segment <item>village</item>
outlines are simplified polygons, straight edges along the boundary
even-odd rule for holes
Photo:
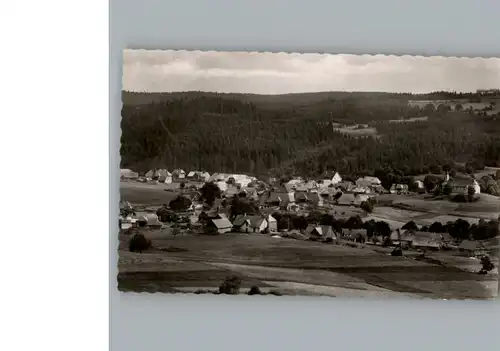
[[[476,217],[470,213],[447,213],[455,210],[435,210],[440,206],[432,203],[427,212],[424,208],[413,210],[412,206],[393,199],[408,199],[427,204],[429,195],[423,180],[415,180],[413,184],[393,184],[388,191],[383,187],[380,179],[370,176],[360,177],[354,181],[344,180],[337,171],[330,178],[313,180],[294,176],[284,180],[271,177],[261,180],[249,175],[215,173],[211,175],[203,171],[193,171],[154,169],[142,175],[130,170],[121,170],[120,228],[122,237],[128,237],[128,247],[124,246],[124,250],[142,252],[155,246],[155,235],[179,240],[183,237],[228,237],[232,236],[265,237],[276,239],[294,239],[299,242],[312,242],[356,249],[370,248],[386,255],[404,257],[422,261],[457,266],[466,271],[491,276],[497,274],[499,220],[498,197],[490,202],[492,210]],[[475,202],[471,200],[470,206],[477,205],[479,197],[485,196],[492,200],[492,196],[482,194],[477,181],[472,177],[452,177],[446,172],[438,186],[447,189],[448,197],[459,196],[476,198]],[[144,244],[134,247],[132,237],[145,236]],[[156,194],[155,201],[148,201],[148,194]],[[134,198],[136,193],[143,193],[143,198]],[[438,203],[453,202],[439,198]],[[388,209],[393,213],[384,217]]]

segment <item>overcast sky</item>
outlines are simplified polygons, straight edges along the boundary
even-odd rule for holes
[[[427,92],[441,90],[472,91],[479,89],[500,88],[500,59],[425,57],[407,56],[361,55],[296,54],[280,53],[228,52],[175,51],[171,50],[124,50],[123,89],[130,91],[162,92],[201,91],[239,93],[274,94],[326,91],[354,91]]]

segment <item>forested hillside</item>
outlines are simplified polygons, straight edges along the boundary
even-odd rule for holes
[[[121,166],[143,172],[154,167],[193,169],[203,169],[210,172],[245,172],[259,175],[271,172],[277,175],[294,173],[310,176],[319,176],[335,170],[344,175],[374,174],[383,170],[394,171],[407,175],[419,174],[433,168],[452,165],[456,162],[466,163],[477,168],[487,166],[500,166],[500,116],[481,114],[438,106],[409,107],[407,102],[411,99],[475,98],[473,94],[448,97],[438,93],[423,96],[413,96],[409,94],[365,93],[326,93],[281,95],[277,96],[199,93],[149,94],[123,92]],[[374,135],[346,134],[333,127],[339,123],[345,125],[368,124],[377,131]],[[389,123],[390,120],[411,117],[429,117],[426,121],[407,123]]]

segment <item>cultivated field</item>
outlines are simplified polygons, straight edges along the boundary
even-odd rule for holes
[[[126,251],[127,237],[120,237],[119,290],[174,292],[193,292],[199,289],[216,289],[225,277],[235,274],[243,278],[243,291],[256,284],[264,291],[277,291],[283,294],[372,297],[393,297],[464,298],[491,298],[496,296],[497,275],[482,276],[452,267],[445,267],[402,257],[393,257],[384,252],[376,252],[369,247],[353,248],[332,244],[299,241],[256,234],[228,234],[216,236],[190,235],[174,237],[166,233],[152,232],[151,236],[156,249],[150,253],[134,254]],[[481,266],[477,263],[476,271]]]

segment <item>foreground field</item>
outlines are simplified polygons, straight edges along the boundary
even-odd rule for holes
[[[393,257],[385,253],[376,252],[368,248],[352,248],[330,244],[297,241],[290,239],[278,239],[263,235],[228,234],[217,236],[171,236],[157,232],[151,234],[157,250],[150,253],[134,254],[126,251],[126,237],[120,237],[120,254],[118,283],[121,291],[193,292],[198,289],[215,289],[227,276],[235,274],[243,278],[243,291],[256,284],[264,291],[274,290],[286,294],[372,297],[401,296],[440,298],[495,298],[498,284],[496,275],[482,276],[453,267],[437,265],[402,257]]]

